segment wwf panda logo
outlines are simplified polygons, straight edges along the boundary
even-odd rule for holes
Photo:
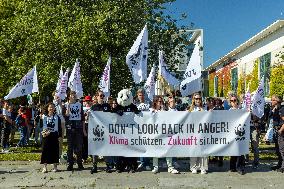
[[[187,87],[186,84],[181,87],[183,89],[181,90],[186,90]]]
[[[96,142],[97,141],[104,141],[104,132],[105,134],[104,129],[104,127],[99,125],[98,125],[94,128],[93,127],[93,131],[92,131],[94,136],[96,137],[92,138],[94,139],[92,140]]]
[[[235,134],[237,135],[235,139],[236,141],[240,141],[245,140],[245,132],[246,134],[245,127],[247,125],[244,124],[243,128],[241,124],[239,124],[239,125],[235,127]]]

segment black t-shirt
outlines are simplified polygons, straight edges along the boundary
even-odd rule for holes
[[[282,106],[279,111],[280,121],[280,125],[281,127],[284,123],[284,120],[282,119],[284,116],[284,106]]]
[[[1,116],[0,118],[0,127],[2,127],[3,122],[3,118]],[[2,114],[2,108],[0,108],[0,114]]]
[[[280,109],[283,109],[281,108],[276,108],[273,113],[271,109],[270,117],[272,118],[273,122],[273,126],[280,126],[282,121],[281,122]]]
[[[105,103],[101,104],[96,104],[92,105],[90,109],[94,111],[98,111],[111,112],[111,108],[109,104],[108,103]]]

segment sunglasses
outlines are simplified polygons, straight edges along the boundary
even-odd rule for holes
[[[105,95],[99,95],[99,97],[105,97]]]
[[[232,100],[229,101],[231,102],[236,102],[238,100],[234,99]]]
[[[196,100],[201,100],[201,98],[193,98]]]
[[[173,96],[169,96],[168,98],[173,98]]]

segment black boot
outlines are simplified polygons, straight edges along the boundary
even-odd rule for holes
[[[78,169],[80,170],[84,170],[83,164],[82,163],[78,163]]]
[[[67,171],[73,171],[73,165],[69,164],[67,167]]]
[[[111,172],[111,168],[108,164],[105,170],[107,174],[108,173],[111,173],[112,171]]]
[[[93,165],[93,167],[90,172],[92,173],[90,174],[97,173],[97,165]]]

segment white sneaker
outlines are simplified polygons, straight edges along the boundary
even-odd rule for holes
[[[174,168],[168,168],[168,172],[174,174],[179,174],[180,172]]]
[[[158,167],[155,166],[153,170],[151,171],[155,174],[158,173]]]
[[[143,164],[141,163],[140,163],[137,168],[137,170],[139,170],[143,168]]]
[[[195,168],[191,170],[192,174],[197,174],[197,168],[196,170]]]
[[[47,171],[48,173],[47,168],[44,167],[42,170],[42,173],[47,173]]]
[[[207,174],[207,171],[203,169],[201,170],[201,174]]]

